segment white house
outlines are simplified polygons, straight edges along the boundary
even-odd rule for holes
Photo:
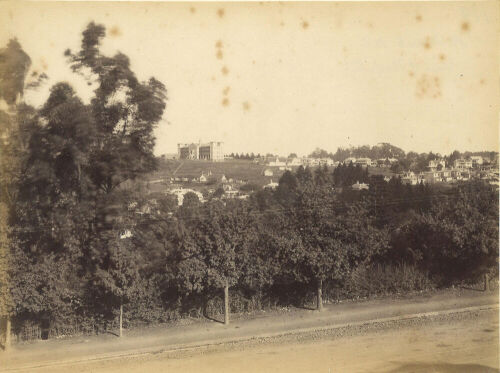
[[[454,161],[454,168],[464,170],[473,168],[472,167],[472,160],[458,159]]]
[[[278,156],[277,158],[276,156],[276,160],[272,161],[271,161],[267,164],[272,167],[275,167],[286,166],[286,162],[280,161]]]
[[[436,160],[430,160],[428,166],[429,170],[432,171],[436,170],[440,165],[443,170],[445,168],[446,164],[444,159],[438,159]]]
[[[372,164],[372,162],[370,158],[357,158],[355,162],[356,165],[361,165],[363,167],[371,166]]]
[[[359,183],[359,181],[356,182],[356,183],[352,185],[352,189],[355,190],[359,190],[357,191],[363,190],[367,190],[369,189],[369,185],[365,183]]]

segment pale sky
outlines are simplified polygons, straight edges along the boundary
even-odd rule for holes
[[[309,154],[316,146],[334,152],[338,146],[361,145],[389,142],[408,151],[449,153],[454,150],[498,150],[498,131],[500,98],[498,53],[500,29],[499,2],[277,3],[75,3],[14,3],[2,2],[0,9],[0,46],[4,46],[10,37],[16,37],[33,61],[32,69],[46,72],[51,79],[44,88],[26,95],[26,101],[38,106],[47,98],[49,86],[60,80],[70,81],[85,100],[89,101],[85,82],[70,71],[63,56],[64,49],[78,50],[82,32],[89,21],[105,24],[108,34],[101,49],[106,55],[120,51],[130,56],[132,68],[141,80],[154,76],[166,85],[169,98],[165,115],[156,132],[156,154],[175,152],[177,142],[224,141],[225,152],[288,153]]]

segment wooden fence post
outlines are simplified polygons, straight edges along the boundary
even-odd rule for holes
[[[224,324],[227,325],[229,324],[229,284],[227,278],[226,281],[224,289]]]
[[[6,320],[5,337],[5,342],[4,347],[5,351],[9,350],[11,346],[11,323],[10,316],[6,316]]]

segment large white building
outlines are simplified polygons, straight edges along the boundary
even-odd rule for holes
[[[182,144],[178,143],[178,159],[204,160],[217,161],[224,161],[223,146],[223,142],[212,142],[204,143],[198,142],[200,143]]]

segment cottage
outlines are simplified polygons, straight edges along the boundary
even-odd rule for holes
[[[359,191],[364,190],[369,190],[369,185],[365,183],[359,183],[359,181],[356,182],[356,183],[352,185],[352,189],[355,190]]]

